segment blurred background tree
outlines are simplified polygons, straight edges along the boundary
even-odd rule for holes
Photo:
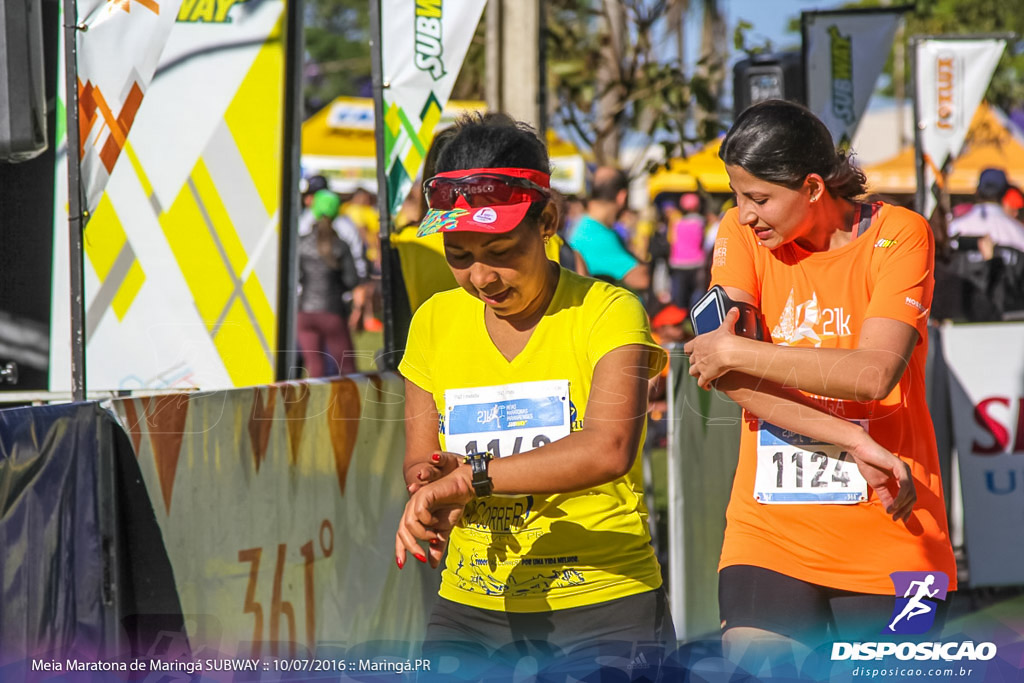
[[[720,103],[725,77],[725,23],[716,0],[550,0],[546,3],[547,13],[548,86],[554,123],[572,132],[576,144],[591,151],[599,164],[620,162],[624,145],[654,144],[663,146],[665,158],[682,154],[684,143],[710,140],[724,128]],[[686,64],[685,23],[699,17],[702,24],[700,55],[690,74]]]
[[[569,132],[574,141],[600,163],[619,163],[625,144],[663,146],[666,158],[681,154],[684,143],[710,140],[722,130],[724,117],[720,107],[726,73],[726,26],[717,0],[546,0],[545,43],[551,120],[556,129]],[[307,117],[339,95],[367,96],[371,95],[368,0],[306,0],[306,58],[304,91]],[[485,100],[485,21],[478,26],[452,94],[452,99]],[[689,21],[701,21],[701,43],[696,63],[688,69],[684,26]]]
[[[305,114],[307,118],[339,96],[371,97],[372,89],[368,0],[305,0],[305,50],[304,87]],[[452,99],[483,99],[484,85],[484,32],[482,21],[470,46],[461,72],[452,92]]]
[[[304,100],[307,117],[328,104],[338,95],[371,96],[371,62],[369,44],[369,3],[365,0],[305,0],[305,37]]]

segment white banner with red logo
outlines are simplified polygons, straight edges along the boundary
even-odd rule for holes
[[[448,100],[487,0],[465,0],[455,3],[438,0],[380,0],[382,65],[383,69],[384,149],[383,159],[387,173],[387,191],[392,214],[397,213],[421,167],[445,105]]]
[[[900,17],[898,11],[881,11],[873,12],[802,12],[808,106],[828,127],[839,146],[847,147],[852,139],[891,49]]]
[[[943,344],[951,375],[951,407],[963,497],[966,546],[971,587],[1024,584],[1024,545],[1021,541],[1021,526],[1024,521],[1024,323],[995,323],[954,326],[943,330]]]
[[[171,31],[183,0],[88,0],[77,4],[78,20],[77,58],[82,185],[85,191],[85,208],[91,212],[96,208],[124,145]]]
[[[936,205],[941,171],[948,160],[957,156],[961,149],[974,113],[987,89],[993,73],[1005,47],[1005,39],[988,38],[984,39],[927,39],[916,42],[915,96],[918,114],[918,125],[925,170],[925,204],[920,209],[924,216],[930,216]]]

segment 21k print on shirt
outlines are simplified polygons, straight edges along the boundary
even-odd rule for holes
[[[819,309],[817,292],[812,292],[811,298],[800,304],[795,304],[795,290],[791,289],[787,302],[777,324],[771,331],[772,339],[776,344],[793,345],[804,339],[810,339],[816,347],[820,346],[823,338],[839,337],[851,335],[850,315],[846,314],[843,307]],[[822,337],[814,330],[820,325]]]

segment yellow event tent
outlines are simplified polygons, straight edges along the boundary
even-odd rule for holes
[[[648,180],[648,192],[651,199],[662,193],[672,193],[693,192],[701,189],[709,193],[731,193],[728,176],[724,164],[718,156],[719,149],[723,138],[720,137],[685,159],[673,159],[668,162],[668,166],[653,173]]]
[[[372,101],[367,98],[339,97],[311,117],[302,125],[301,164],[304,176],[321,173],[328,178],[332,188],[339,192],[351,192],[360,187],[376,192],[376,164],[374,130],[374,115]],[[549,129],[547,140],[553,168],[552,185],[564,194],[582,195],[585,190],[585,160],[575,146],[559,138]],[[473,111],[486,111],[486,104],[476,101],[450,101],[443,110],[439,126],[444,127],[454,122],[459,115]]]
[[[1024,144],[1000,112],[986,103],[982,103],[973,117],[962,152],[951,164],[951,170],[946,179],[946,192],[952,195],[968,195],[974,193],[980,172],[988,167],[1003,168],[1012,184],[1024,188]],[[884,194],[913,194],[916,189],[915,155],[913,146],[908,146],[891,159],[864,168],[871,191]]]

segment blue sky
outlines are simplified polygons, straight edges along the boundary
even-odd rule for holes
[[[760,44],[770,39],[775,50],[799,46],[800,37],[798,32],[789,33],[785,32],[791,20],[799,18],[801,11],[835,9],[846,3],[841,0],[723,0],[723,9],[729,25],[729,37],[731,42],[733,28],[742,19],[752,24],[753,28],[748,31],[748,44]]]

